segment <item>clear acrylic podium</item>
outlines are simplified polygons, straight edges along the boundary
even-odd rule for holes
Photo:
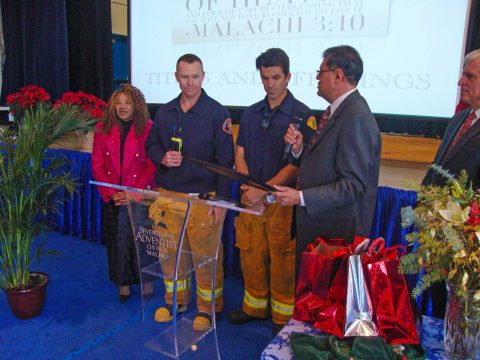
[[[176,358],[189,349],[196,351],[200,348],[210,358],[219,358],[219,351],[215,333],[216,325],[215,318],[216,298],[222,291],[223,279],[217,279],[217,274],[221,273],[222,260],[221,234],[227,209],[259,215],[264,211],[260,208],[248,208],[232,201],[227,201],[197,194],[180,194],[139,189],[92,181],[94,185],[114,188],[126,192],[128,201],[127,208],[132,228],[142,289],[142,310],[143,322],[142,327],[145,346],[154,351]],[[204,329],[194,329],[193,323],[201,305],[201,311],[211,313],[211,326]],[[155,320],[157,308],[165,306],[166,301],[172,305],[173,314],[171,321],[159,322]],[[202,345],[195,345],[212,331],[215,342],[202,341]],[[216,218],[212,213],[212,207],[216,207]],[[189,240],[194,237],[201,240],[193,242]],[[153,296],[149,295],[153,285]],[[208,303],[208,312],[204,309]]]

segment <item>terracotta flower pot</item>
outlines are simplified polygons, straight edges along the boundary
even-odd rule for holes
[[[19,290],[15,290],[11,289],[5,290],[10,308],[16,317],[20,319],[29,319],[39,315],[44,307],[46,296],[46,290],[49,279],[47,274],[40,272],[31,272],[30,277],[33,287],[29,289]]]

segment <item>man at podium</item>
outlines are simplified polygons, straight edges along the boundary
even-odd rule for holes
[[[170,102],[160,107],[156,115],[154,124],[145,145],[149,157],[157,166],[155,180],[159,192],[166,196],[187,196],[193,193],[213,193],[225,197],[229,197],[229,186],[228,179],[217,175],[192,162],[184,161],[184,157],[191,157],[229,168],[233,166],[233,143],[230,114],[222,105],[207,95],[201,86],[205,76],[201,59],[193,54],[186,54],[177,59],[175,76],[182,93]],[[195,206],[191,209],[184,242],[192,254],[209,252],[215,254],[218,229],[223,209]],[[198,311],[193,323],[193,328],[200,331],[208,329],[211,325],[211,290],[212,267],[199,267],[195,272],[197,288],[197,303]],[[155,320],[159,322],[169,322],[175,312],[172,308],[173,296],[173,279],[165,276],[166,305],[156,310]],[[223,310],[223,282],[222,249],[220,245],[214,293],[215,299],[215,312]],[[177,302],[180,307],[188,304],[191,282],[187,277],[177,281]],[[171,214],[177,213],[180,217],[176,223],[171,224],[172,231],[181,231],[182,212],[172,208]],[[163,273],[173,272],[172,266],[163,265]],[[174,252],[178,249],[167,248],[167,251]],[[196,261],[193,255],[194,266]]]

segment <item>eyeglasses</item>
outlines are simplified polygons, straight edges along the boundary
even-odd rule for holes
[[[335,71],[337,69],[320,69],[315,72],[317,72],[317,76],[321,75],[322,73],[327,72]]]

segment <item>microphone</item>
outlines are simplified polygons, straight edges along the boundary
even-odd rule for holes
[[[295,126],[296,130],[299,130],[303,122],[304,123],[305,122],[306,112],[302,110],[298,114],[294,116],[292,123]],[[284,150],[284,154],[283,158],[284,162],[288,157],[288,155],[291,151],[294,144],[286,144]]]

